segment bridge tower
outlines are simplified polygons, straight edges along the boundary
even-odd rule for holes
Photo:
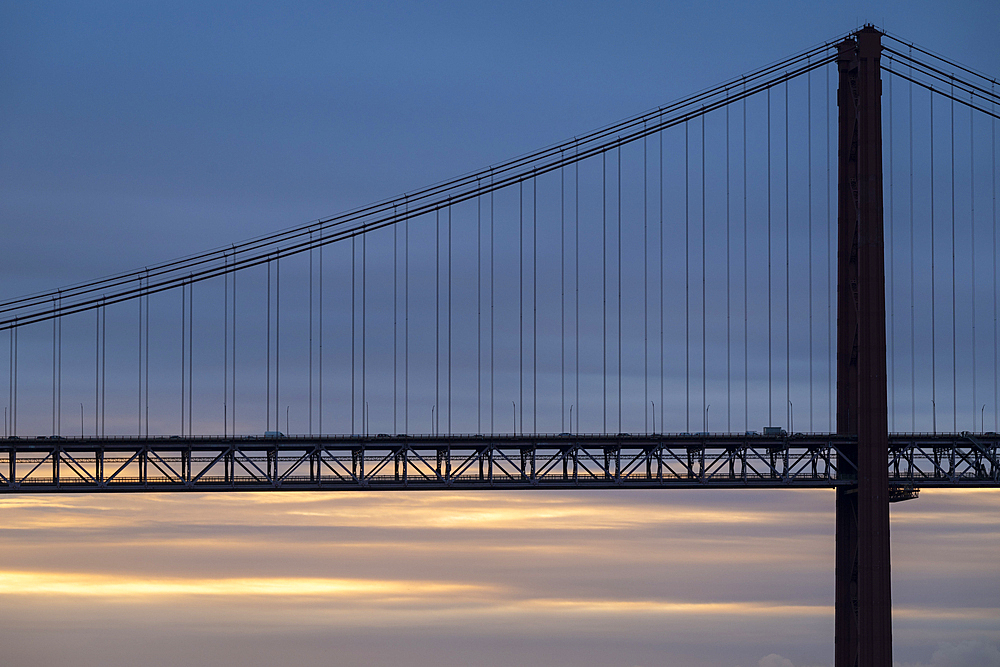
[[[838,269],[837,384],[837,433],[857,436],[857,444],[845,452],[838,471],[846,476],[857,474],[857,484],[836,490],[836,566],[835,667],[892,667],[890,561],[887,458],[888,446],[883,218],[880,55],[882,34],[869,24],[839,45],[838,59],[839,78]]]

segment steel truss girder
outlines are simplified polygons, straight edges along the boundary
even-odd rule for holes
[[[777,437],[750,435],[550,436],[441,436],[285,438],[270,440],[255,438],[46,439],[0,441],[0,493],[191,491],[218,491],[537,488],[830,488],[857,484],[857,469],[845,453],[857,440],[849,435],[798,435]],[[909,487],[1000,487],[1000,437],[963,434],[903,434],[890,436],[887,470],[890,485]]]

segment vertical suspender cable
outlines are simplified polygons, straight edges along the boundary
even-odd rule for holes
[[[51,434],[56,435],[56,419],[57,367],[56,353],[57,341],[57,331],[56,318],[52,318],[52,389],[51,424]],[[53,297],[53,310],[56,309],[55,299]]]
[[[448,283],[447,306],[447,343],[448,347],[447,366],[447,398],[448,418],[447,423],[449,436],[452,432],[452,209],[450,202],[448,206],[447,241],[448,245],[447,258],[447,279]]]
[[[187,312],[186,301],[187,286],[183,282],[181,286],[182,302],[182,316],[181,361],[181,411],[180,434],[182,436],[186,433],[185,428],[185,402],[186,360],[187,345],[186,344],[186,334],[187,330],[186,323]],[[270,276],[269,278],[268,288],[270,288]],[[268,311],[268,322],[269,320],[269,309]],[[98,310],[98,317],[101,315]]]
[[[224,276],[224,327],[223,348],[224,366],[223,377],[224,381],[223,394],[223,421],[224,437],[228,436],[228,363],[229,355],[228,344],[229,332],[228,328],[229,322],[229,285],[228,256],[224,256],[224,260],[227,270]],[[140,298],[140,323],[141,321],[141,296]],[[140,418],[140,433],[141,431],[141,416]],[[310,249],[310,260],[312,253]],[[310,348],[310,358],[311,356],[311,346]],[[141,352],[140,354],[140,364],[141,362]],[[311,391],[311,381],[310,383],[310,393]]]
[[[560,341],[561,345],[560,352],[560,366],[561,386],[560,397],[561,431],[566,433],[566,409],[565,405],[566,397],[565,356],[565,233],[565,163],[560,168]],[[564,160],[562,151],[560,151],[560,160]]]
[[[101,412],[101,307],[99,303],[94,310],[94,431],[94,438],[99,438],[101,434],[99,419]],[[17,373],[14,377],[14,409],[12,410],[15,430],[12,432],[17,435]],[[14,338],[14,368],[17,369],[17,338]],[[181,409],[181,419],[185,412]],[[182,389],[185,384],[181,383]],[[14,329],[15,334],[18,329]],[[181,345],[181,350],[185,349]]]
[[[236,336],[237,324],[236,314],[237,290],[237,271],[232,272],[233,279],[232,322],[232,428],[231,434],[236,435],[236,346],[237,334]],[[148,324],[149,305],[147,295],[147,305],[146,309],[147,319],[147,338],[149,329]],[[147,416],[146,420],[147,432],[148,438],[148,388],[146,392],[147,400]],[[146,377],[148,383],[148,337],[147,340],[147,349],[146,353],[147,369]],[[234,263],[236,262],[234,253]]]
[[[812,188],[813,163],[812,156],[812,131],[811,110],[812,106],[811,87],[812,71],[807,73],[807,176],[808,180],[807,187],[808,268],[809,352],[809,432],[815,432],[814,423],[814,395],[813,352],[814,348],[813,325],[813,220],[812,211],[813,207]]]
[[[14,334],[16,326],[9,328],[9,363],[8,367],[9,373],[9,392],[8,397],[11,426],[10,430],[5,430],[5,438],[17,433],[13,427],[14,412],[13,407],[14,385]]]
[[[139,402],[139,429],[135,434],[142,437],[142,339],[143,335],[142,326],[142,280],[140,276],[139,281]],[[225,365],[229,360],[229,352],[227,348],[229,344],[229,310],[228,305],[225,309],[225,322],[226,328],[223,334],[223,350],[222,361],[223,365],[222,380],[224,385],[229,377],[229,367]],[[226,410],[228,386],[222,386],[222,435],[226,434],[228,423]],[[229,273],[227,272],[224,279],[226,283],[225,291],[227,299],[229,295]],[[230,263],[227,257],[226,264]]]
[[[313,436],[313,358],[314,344],[313,340],[314,328],[313,314],[314,306],[314,247],[312,241],[313,233],[309,230],[309,258],[308,297],[309,301],[308,326],[308,435]],[[394,345],[393,355],[395,360],[396,349]],[[396,386],[394,381],[394,399]],[[395,327],[394,329],[394,340],[395,338]]]
[[[532,216],[532,332],[533,358],[532,362],[533,376],[532,382],[533,392],[533,432],[538,434],[537,421],[537,318],[538,313],[537,304],[537,192],[538,178],[533,176],[532,183],[533,210]]]
[[[648,361],[648,194],[647,185],[648,177],[647,150],[648,137],[644,136],[643,141],[643,334],[644,384],[644,406],[643,411],[646,415],[645,407],[649,404]],[[649,432],[648,420],[644,419],[644,432]]]
[[[690,266],[689,243],[690,227],[689,192],[689,126],[686,121],[684,125],[685,131],[685,243],[685,369],[686,373],[685,392],[686,397],[685,424],[685,431],[690,433],[690,302]]]
[[[785,136],[784,140],[785,156],[784,174],[785,178],[785,289],[786,355],[786,405],[788,409],[788,421],[789,431],[791,431],[793,421],[790,380],[790,348],[791,344],[790,333],[790,259],[789,246],[790,226],[789,163],[789,86],[787,78],[784,84],[785,119]]]
[[[270,430],[270,395],[271,389],[270,380],[271,336],[271,319],[270,315],[271,309],[271,263],[269,259],[267,262],[267,298],[266,321],[267,325],[266,342],[266,407],[265,411],[266,427],[266,431]]]
[[[575,352],[575,401],[577,413],[577,429],[574,431],[572,422],[570,426],[570,431],[579,432],[580,394],[580,297],[579,244],[580,236],[579,213],[579,161],[574,161],[575,181],[574,189],[575,203],[574,207],[575,229],[575,257],[574,261],[575,275],[575,342],[574,346]],[[575,154],[579,150],[575,146]]]
[[[933,118],[934,104],[934,94],[931,90],[930,97],[930,244],[931,266],[931,333],[932,363],[931,367],[932,383],[932,430],[936,434],[936,299],[935,260],[935,193],[934,178],[935,172],[934,149],[934,122]]]
[[[192,281],[189,286],[189,296],[188,305],[189,309],[188,324],[189,329],[188,342],[189,347],[188,362],[188,436],[193,435],[193,287],[194,283]],[[104,410],[102,406],[102,421],[104,417]],[[104,318],[106,322],[106,309]],[[102,394],[104,390],[102,387]]]
[[[9,365],[9,398],[11,427],[8,435],[12,436],[16,434],[16,411],[15,407],[16,403],[16,337],[17,327],[15,321],[15,326],[9,329],[10,356]],[[95,378],[96,376],[96,362],[95,364]]]
[[[976,249],[975,240],[975,184],[974,161],[974,111],[970,106],[970,125],[969,129],[970,151],[970,220],[971,236],[970,241],[971,257],[970,268],[971,278],[972,324],[972,389],[973,431],[975,431],[975,414],[977,406],[977,390],[976,345],[977,341],[976,330],[976,281],[975,258]],[[984,430],[980,422],[980,431]]]
[[[767,91],[767,166],[766,170],[767,188],[767,285],[768,311],[768,424],[773,424],[772,413],[772,315],[771,270],[772,266],[771,259],[771,133],[770,106],[770,87]]]
[[[750,430],[749,413],[749,392],[748,317],[748,195],[747,188],[748,184],[747,171],[747,101],[745,95],[742,101],[742,165],[743,171],[742,175],[743,195],[743,314],[744,324],[743,331],[744,353],[744,422],[746,430]],[[747,85],[744,82],[744,93]]]
[[[405,218],[404,225],[404,414],[403,425],[405,433],[409,433],[408,422],[409,396],[409,364],[408,360],[409,344],[408,328],[409,320],[409,301],[408,297],[409,291],[409,229],[408,200],[404,205],[404,214]]]
[[[15,325],[12,329],[13,342],[12,365],[13,370],[12,393],[12,406],[11,410],[12,428],[11,433],[17,436],[17,411],[18,367],[18,337],[19,331],[15,321]],[[95,406],[95,436],[97,435],[96,404]],[[95,365],[95,377],[97,374],[97,370]],[[96,390],[95,392],[95,405],[96,403]]]
[[[659,201],[659,296],[660,306],[659,310],[660,328],[660,412],[661,433],[666,431],[663,417],[665,413],[664,399],[665,395],[665,334],[664,319],[665,293],[664,270],[664,208],[663,185],[664,180],[663,173],[663,130],[658,131],[659,163],[658,177]]]
[[[267,408],[265,411],[265,417],[267,430],[271,431],[271,261],[268,259],[267,266]],[[274,427],[276,431],[278,429],[277,418],[278,411],[276,407],[274,411],[276,421]],[[352,356],[351,368],[353,369],[354,365]]]
[[[139,436],[144,434],[149,438],[149,293],[139,295],[139,416]],[[149,274],[147,270],[146,277],[146,290],[149,290]],[[144,432],[142,427],[144,410],[146,427]],[[83,430],[81,426],[81,435],[83,435]]]
[[[435,400],[432,409],[432,431],[435,436],[438,432],[437,426],[440,416],[440,212],[438,208],[435,212],[435,318]]]
[[[106,394],[106,315],[107,311],[105,303],[101,309],[102,313],[101,318],[102,323],[101,340],[102,347],[101,352],[101,407],[100,411],[101,415],[101,438],[106,437],[105,426],[106,406],[105,402]]]
[[[887,353],[889,369],[888,396],[890,415],[890,429],[895,432],[895,347],[894,306],[895,302],[894,281],[894,173],[893,122],[893,99],[892,88],[893,76],[890,68],[888,80],[888,121],[889,185],[889,223],[888,227],[889,235],[888,297],[889,325]],[[893,62],[889,59],[890,67]]]
[[[622,432],[622,311],[621,306],[622,296],[621,279],[622,275],[621,260],[622,256],[621,243],[621,143],[618,143],[616,150],[617,174],[617,252],[618,256],[617,265],[618,276],[617,281],[617,289],[618,331],[617,335],[618,355],[618,361],[617,365],[618,373],[618,432]]]
[[[356,325],[356,240],[357,236],[351,236],[351,243],[351,343],[350,347],[351,351],[351,413],[350,417],[351,429],[351,434],[357,434],[355,423],[356,410],[355,395],[356,368],[355,361]]]
[[[482,209],[481,194],[476,197],[477,215],[477,433],[482,433],[482,315],[482,223],[481,217]],[[477,178],[477,191],[482,187]]]
[[[836,431],[836,424],[834,418],[833,406],[836,389],[833,367],[833,362],[836,351],[836,344],[834,328],[835,324],[832,307],[833,301],[833,292],[836,287],[833,277],[832,267],[833,263],[832,259],[837,246],[834,239],[835,229],[832,212],[831,175],[831,157],[830,68],[829,64],[825,69],[826,75],[825,98],[826,122],[825,144],[826,148],[826,187],[828,246],[826,255],[827,259],[827,299],[828,353],[827,357],[828,367],[828,427],[831,432]]]
[[[17,435],[17,424],[18,402],[17,398],[18,380],[18,346],[19,330],[15,324],[13,338],[13,395],[12,418],[12,434]],[[95,436],[97,431],[96,409],[95,410]]]
[[[955,145],[954,136],[954,87],[952,83],[952,97],[950,105],[950,145],[951,167],[951,275],[952,301],[952,351],[953,407],[953,433],[957,433],[957,377],[958,373],[957,364],[956,280],[956,268],[955,255],[956,251],[955,234],[956,221],[955,216],[955,156],[954,149]]]
[[[323,335],[324,313],[324,298],[323,294],[324,290],[323,260],[325,244],[321,244],[319,248],[318,275],[318,297],[319,301],[318,326],[318,383],[317,430],[319,435],[322,436],[324,432],[323,427],[323,410],[324,406],[323,397]],[[235,273],[234,275],[234,289],[235,287]],[[322,241],[322,228],[320,233]]]
[[[8,406],[5,406],[5,428],[4,437],[7,438],[14,433],[8,427],[8,415],[13,418],[12,402],[13,400],[13,338],[14,326],[8,329],[9,334],[9,353],[8,376],[9,385],[8,390]],[[81,438],[83,434],[81,430]]]
[[[910,292],[910,356],[911,410],[911,431],[916,433],[916,397],[915,334],[915,256],[914,195],[913,142],[913,84],[908,87],[908,123],[909,199],[909,254],[910,274],[909,278]],[[912,79],[912,63],[909,68]]]
[[[395,205],[394,204],[393,216],[394,220],[393,229],[393,406],[392,410],[393,430],[394,434],[399,432],[398,425],[398,311],[398,247],[399,227]]]
[[[62,366],[61,362],[62,352],[62,337],[61,333],[62,327],[62,317],[58,317],[58,345],[57,350],[58,356],[57,397],[57,411],[56,434],[61,436],[61,384]],[[59,306],[61,311],[61,294],[59,300]]]
[[[188,287],[188,435],[194,435],[194,341],[194,281]],[[107,319],[107,311],[103,316]]]
[[[494,204],[493,177],[491,173],[490,202],[490,289],[490,433],[496,433],[495,424],[495,375],[494,371],[495,355],[495,318],[494,301],[495,297],[494,288],[494,243],[495,239],[494,230],[495,226],[494,213]]]
[[[706,205],[706,152],[705,148],[706,140],[706,121],[704,113],[701,117],[702,124],[701,151],[701,187],[702,191],[701,212],[702,216],[701,227],[701,248],[702,254],[701,263],[702,283],[701,287],[702,343],[702,413],[704,417],[704,431],[708,432],[707,375],[707,347],[706,326],[707,318],[706,314],[707,306],[706,294],[707,290],[706,257],[706,228],[707,224]]]
[[[362,296],[361,341],[362,372],[361,377],[361,399],[362,421],[362,433],[368,436],[368,403],[366,389],[367,376],[366,371],[366,351],[367,337],[366,333],[367,313],[367,293],[366,288],[367,274],[366,270],[367,254],[367,232],[362,232],[361,236],[362,254],[361,284]]]
[[[994,410],[995,432],[1000,431],[1000,393],[998,393],[998,362],[997,354],[998,348],[997,268],[996,199],[996,119],[991,121],[991,176],[992,198],[992,240],[993,244],[992,253],[993,318],[994,324],[994,352],[993,356],[994,366],[993,378],[994,382]],[[991,95],[995,85],[991,84]],[[994,101],[994,110],[996,105]]]
[[[602,359],[603,369],[602,373],[603,381],[603,405],[602,409],[603,421],[603,432],[607,434],[607,255],[606,240],[607,236],[606,227],[607,206],[606,197],[607,186],[606,181],[606,152],[602,152],[602,336],[603,344]]]
[[[731,384],[732,384],[731,371],[731,256],[730,200],[730,105],[727,104],[725,110],[726,142],[726,319],[727,325],[726,329],[727,391],[727,432],[732,433]]]
[[[518,260],[519,288],[519,390],[518,398],[521,405],[521,421],[519,430],[523,433],[524,393],[524,380],[523,376],[524,368],[524,269],[523,265],[524,245],[523,214],[523,180],[518,183],[519,191],[519,237]],[[515,419],[514,425],[516,430],[519,428]]]
[[[62,323],[62,317],[54,317],[52,321],[52,435],[59,435],[62,419],[62,372],[62,341],[61,337]],[[57,301],[54,297],[53,305],[57,311],[62,308],[61,298]]]

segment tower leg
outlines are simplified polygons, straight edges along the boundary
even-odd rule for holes
[[[857,663],[859,634],[858,617],[858,539],[857,506],[858,502],[857,485],[849,487],[837,487],[836,492],[836,530],[835,605],[835,667],[856,667]]]
[[[838,477],[856,479],[856,485],[836,489],[836,610],[835,667],[892,667],[888,486],[888,446],[882,172],[880,45],[881,33],[868,26],[841,44],[838,61],[840,75],[838,97],[839,114],[838,295],[838,375],[837,379],[838,433],[857,436],[857,445],[846,449],[839,463]]]

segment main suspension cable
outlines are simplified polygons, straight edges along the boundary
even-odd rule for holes
[[[52,293],[28,296],[0,303],[0,313],[45,304],[43,308],[18,319],[19,325],[94,308],[98,302],[109,305],[136,297],[138,289],[131,285],[142,272],[157,281],[146,287],[147,293],[156,293],[186,283],[213,278],[227,271],[240,270],[266,262],[275,243],[282,242],[282,253],[288,255],[342,240],[400,222],[399,217],[392,214],[393,205],[399,206],[401,199],[386,201],[297,228],[228,247],[224,250],[234,255],[232,263],[212,264],[223,257],[222,251],[213,251],[133,272],[129,272],[63,289],[64,296],[80,299],[61,304],[56,314],[46,302]],[[771,79],[761,80],[761,76],[747,76],[741,83],[753,80],[755,84],[735,93],[735,84],[719,88],[725,97],[709,100],[702,106],[693,109],[683,105],[645,115],[616,127],[630,131],[607,140],[613,133],[602,131],[587,135],[588,147],[568,155],[549,149],[538,153],[539,166],[517,160],[490,171],[504,174],[504,178],[494,180],[488,185],[476,184],[476,174],[449,182],[447,191],[437,186],[403,196],[421,204],[407,213],[411,217],[443,208],[448,202],[459,203],[483,194],[485,190],[501,189],[636,140],[660,130],[677,125],[776,85],[833,61],[833,56],[829,56],[802,66],[803,57],[788,62],[797,66]],[[309,232],[317,229],[332,231],[310,241]],[[88,297],[94,290],[117,288],[99,297]],[[0,330],[13,325],[13,319],[0,321]],[[466,188],[446,197],[441,193]],[[176,275],[183,268],[185,275]]]

